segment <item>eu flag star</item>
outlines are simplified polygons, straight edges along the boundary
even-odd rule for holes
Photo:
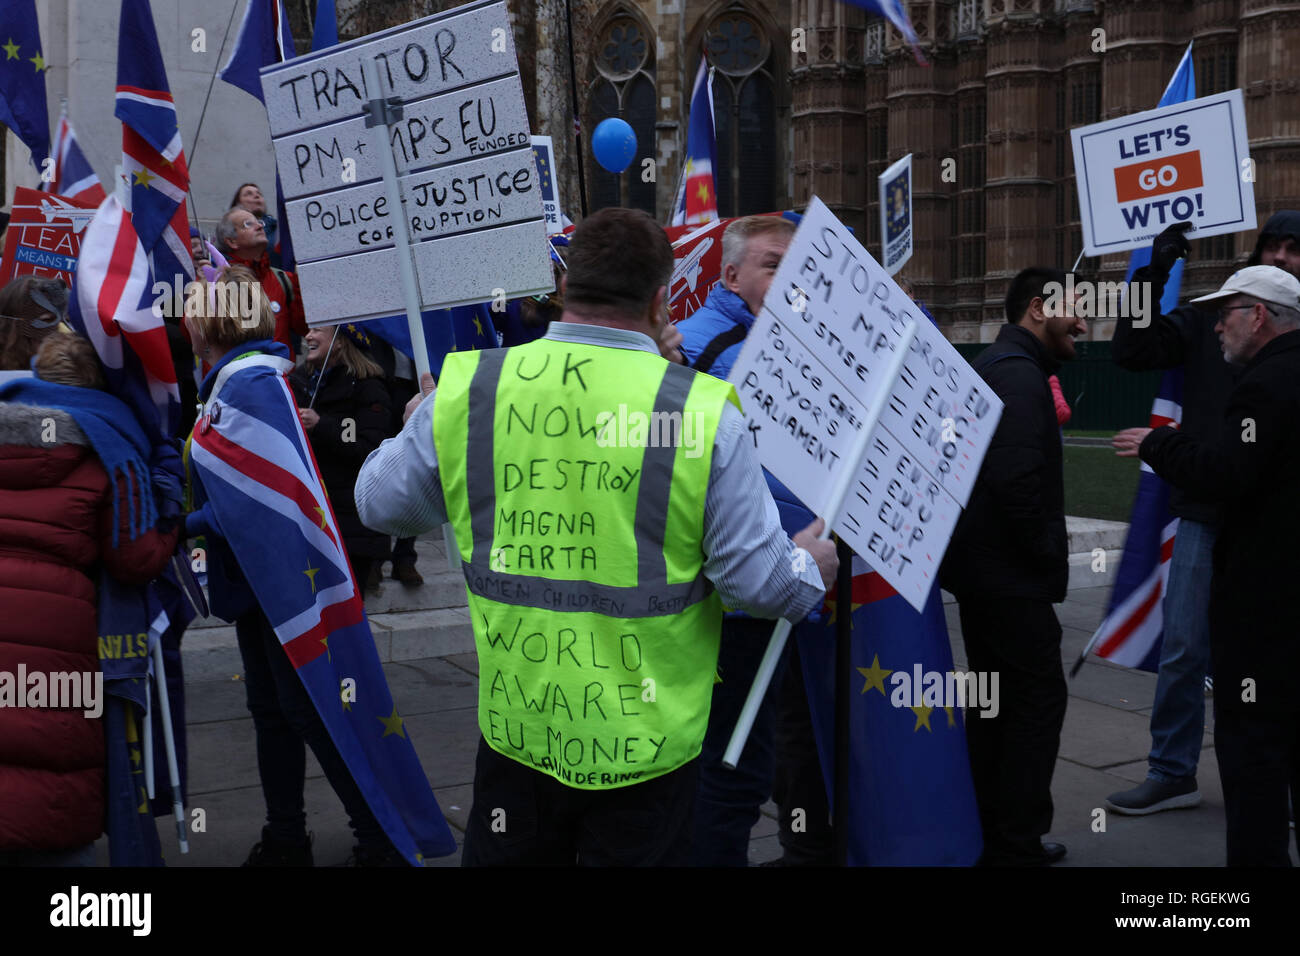
[[[315,582],[314,578],[315,574],[319,572],[320,568],[308,568],[303,573],[308,576],[311,583],[312,593],[315,594],[316,592]]]
[[[325,509],[319,506],[315,506],[314,510],[318,512],[321,529],[327,529],[327,524],[325,516]]]
[[[697,195],[701,202],[707,202],[709,195],[707,184],[702,182],[698,188]]]
[[[398,714],[395,705],[390,717],[376,717],[384,724],[385,730],[381,737],[387,737],[392,733],[404,738],[405,736],[403,725],[403,720]]]
[[[878,653],[874,658],[870,668],[856,667],[858,672],[866,678],[865,682],[860,693],[864,694],[871,689],[878,689],[883,696],[887,697],[883,679],[894,671],[880,668]]]
[[[332,661],[332,656],[330,653],[328,643],[328,637],[320,639],[320,641],[326,650],[327,656],[327,660]]]
[[[6,59],[19,59],[20,46],[13,42],[12,38],[9,38],[7,43],[2,47],[5,51],[6,55]]]
[[[474,325],[479,336],[483,336],[485,335],[483,327],[479,318],[475,317],[473,320]]]
[[[133,186],[139,185],[145,187],[146,189],[150,188],[150,183],[153,178],[150,174],[147,169],[142,168],[134,170],[132,174],[134,179]]]
[[[36,72],[41,72],[47,70],[48,67],[39,51],[34,57],[30,58],[29,62],[33,63]]]
[[[933,708],[924,705],[909,707],[916,715],[916,723],[914,727],[914,732],[918,731],[923,725],[928,732],[932,732],[929,720]]]

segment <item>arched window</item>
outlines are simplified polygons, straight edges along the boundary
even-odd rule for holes
[[[758,22],[743,10],[735,9],[722,13],[711,22],[706,33],[705,50],[710,65],[716,68],[712,87],[718,167],[715,172],[720,218],[773,211],[778,205],[779,156],[773,54],[769,38]]]
[[[655,182],[643,182],[640,162],[643,157],[656,155],[656,115],[654,61],[654,38],[631,15],[620,13],[608,23],[595,46],[595,65],[598,74],[588,90],[586,140],[589,145],[591,133],[602,120],[615,116],[629,123],[637,136],[637,157],[622,175],[614,175],[599,165],[591,154],[587,155],[589,209],[596,210],[611,206],[639,208],[655,216]]]

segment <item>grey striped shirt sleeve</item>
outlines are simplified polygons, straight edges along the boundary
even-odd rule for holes
[[[421,403],[397,436],[386,440],[368,456],[358,475],[354,493],[359,518],[366,527],[398,537],[418,536],[439,527],[447,517],[433,440],[432,425],[434,393],[430,393]]]
[[[743,415],[729,402],[724,409],[715,443],[705,507],[704,548],[706,556],[704,573],[717,589],[726,606],[762,618],[784,617],[796,623],[821,604],[825,593],[818,568],[807,553],[797,549],[780,524],[777,508],[772,498],[752,446],[745,433]]]

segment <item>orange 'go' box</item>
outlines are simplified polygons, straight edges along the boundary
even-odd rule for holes
[[[1118,202],[1122,203],[1203,186],[1202,170],[1199,151],[1190,151],[1115,168],[1114,172]]]

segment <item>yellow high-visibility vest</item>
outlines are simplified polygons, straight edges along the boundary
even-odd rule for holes
[[[703,574],[703,519],[714,441],[725,402],[740,403],[731,385],[644,351],[541,339],[516,348],[448,354],[436,392],[432,428],[445,500],[465,576],[479,662],[479,726],[491,748],[576,788],[601,789],[630,785],[670,772],[699,755],[708,718],[720,636],[722,603]]]

